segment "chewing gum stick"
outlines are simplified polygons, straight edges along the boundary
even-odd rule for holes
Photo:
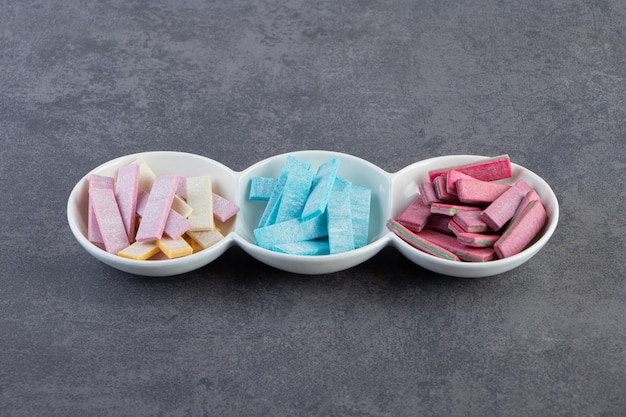
[[[505,154],[477,162],[433,170],[429,172],[429,177],[432,182],[437,176],[444,174],[453,169],[470,176],[485,181],[491,181],[508,178],[512,177],[512,170],[509,156]]]
[[[446,249],[424,238],[418,233],[414,233],[393,219],[389,219],[386,225],[386,227],[403,240],[412,246],[424,252],[440,258],[447,259],[453,261],[460,261],[458,256]]]
[[[501,229],[513,216],[522,199],[532,189],[524,180],[520,180],[490,204],[483,212],[481,216],[481,219],[490,226],[492,230],[497,231]]]
[[[526,247],[542,229],[547,221],[547,214],[542,202],[538,200],[535,200],[530,202],[516,220],[505,231],[502,236],[494,245],[494,249],[500,258],[504,258],[512,256],[524,250]]]
[[[427,224],[431,215],[431,206],[427,205],[420,196],[417,196],[410,205],[397,216],[396,219],[402,225],[415,232],[421,231]]]
[[[122,220],[113,190],[109,189],[95,189],[90,191],[90,198],[92,199],[94,212],[99,226],[106,252],[116,254],[129,245],[128,236]]]
[[[127,234],[130,243],[134,242],[136,213],[138,186],[139,182],[140,168],[138,164],[132,164],[119,168],[115,188],[115,194],[117,202]]]
[[[155,179],[150,193],[147,200],[143,214],[136,236],[136,241],[147,241],[160,239],[162,237],[164,228],[171,209],[172,203],[177,187],[179,180],[179,176],[158,176]]]
[[[210,230],[215,228],[213,213],[212,182],[210,177],[206,176],[198,176],[196,177],[189,177],[186,179],[187,197],[187,203],[193,210],[189,216],[188,219],[191,224],[190,231]]]
[[[113,177],[103,176],[94,174],[89,177],[88,184],[89,199],[88,202],[88,240],[93,243],[104,243],[100,231],[93,208],[93,205],[91,195],[91,191],[97,189],[107,189],[114,190],[115,184],[114,186],[115,181]]]

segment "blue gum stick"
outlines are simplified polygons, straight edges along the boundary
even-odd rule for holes
[[[312,187],[301,216],[302,220],[307,220],[317,216],[325,211],[332,188],[337,175],[340,163],[339,159],[333,159],[319,166],[313,182]]]
[[[352,218],[350,206],[350,196],[351,182],[340,177],[336,177],[327,205],[328,229],[329,249],[331,254],[346,252],[354,249],[354,242],[352,224]]]
[[[350,193],[350,204],[352,216],[352,223],[355,249],[368,244],[371,196],[371,191],[369,188],[352,185]]]
[[[267,226],[275,223],[283,194],[284,187],[290,172],[302,170],[309,170],[312,165],[308,162],[303,160],[289,155],[286,160],[283,166],[280,174],[275,184],[267,204],[258,225],[259,228]]]
[[[269,201],[271,195],[277,180],[278,179],[273,178],[257,177],[252,177],[250,181],[250,185],[249,200],[260,201]]]
[[[328,235],[326,213],[307,221],[303,221],[299,219],[294,219],[278,223],[255,229],[254,233],[257,245],[269,249],[275,246],[283,244],[316,239],[324,237]]]

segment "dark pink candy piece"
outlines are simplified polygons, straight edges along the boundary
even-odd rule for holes
[[[387,228],[390,230],[400,238],[412,246],[424,252],[439,258],[446,259],[453,261],[461,261],[458,256],[444,248],[420,236],[420,233],[415,233],[391,218],[387,223]]]
[[[88,204],[88,226],[87,228],[88,240],[93,243],[104,243],[96,218],[93,208],[91,194],[89,195]],[[93,190],[98,189],[107,189],[114,190],[115,185],[115,181],[113,177],[103,176],[95,174],[89,176],[88,185],[88,189],[89,193]]]
[[[540,198],[538,194],[535,189],[531,189],[524,197],[521,201],[513,216],[510,222],[514,222],[516,219],[529,204],[533,201],[538,200],[540,201]]]
[[[444,202],[449,202],[451,203],[458,202],[458,199],[456,195],[448,192],[447,188],[447,184],[446,175],[441,175],[443,176],[436,177],[433,181],[438,199]]]
[[[94,212],[98,222],[106,251],[113,254],[116,254],[129,245],[129,241],[115,197],[114,191],[110,189],[96,189],[90,191],[90,199],[92,197]]]
[[[433,203],[430,207],[432,214],[439,214],[446,215],[451,217],[455,215],[460,212],[467,211],[479,211],[483,210],[479,207],[462,205],[441,203]]]
[[[461,260],[475,262],[483,262],[495,259],[496,257],[494,250],[491,248],[478,248],[465,245],[458,241],[457,238],[444,234],[429,230],[424,230],[416,235],[442,247],[458,256]]]
[[[500,239],[494,244],[494,248],[499,258],[504,258],[512,256],[524,250],[543,228],[547,221],[547,214],[545,208],[540,200],[533,200],[528,205],[511,225],[505,231]]]
[[[450,219],[448,223],[448,228],[452,233],[455,237],[462,233],[466,233],[466,231],[455,219],[456,216],[451,219],[448,217]]]
[[[449,222],[451,221],[449,216],[436,214],[431,214],[425,227],[425,229],[433,230],[442,233],[451,235],[454,233],[450,230],[449,226]]]
[[[484,181],[492,181],[500,179],[510,178],[512,175],[512,170],[509,156],[505,154],[482,161],[440,169],[429,171],[429,177],[431,181],[438,176],[444,174],[453,169],[465,174]]]
[[[423,202],[422,197],[417,196],[409,206],[396,217],[396,221],[406,227],[413,231],[421,231],[427,223],[431,214],[431,207]]]
[[[457,240],[463,244],[474,247],[493,247],[494,243],[500,238],[500,234],[490,233],[492,234],[482,233],[462,232],[457,234]]]
[[[458,193],[457,186],[457,182],[461,179],[471,179],[475,180],[475,178],[471,176],[467,175],[456,169],[453,169],[447,172],[446,178],[447,182],[446,184],[448,192],[455,195]]]
[[[432,182],[424,182],[419,185],[420,194],[425,204],[429,205],[435,202],[443,202],[437,196],[435,186]]]
[[[457,190],[458,198],[461,202],[469,204],[488,204],[492,202],[509,189],[509,185],[493,182],[471,179],[461,179],[457,181]]]
[[[482,220],[490,226],[492,230],[497,231],[501,229],[513,216],[520,203],[524,197],[532,188],[523,180],[519,180],[516,184],[512,186],[489,205],[483,212],[481,216]]]
[[[491,230],[487,223],[484,222],[481,218],[481,211],[463,211],[458,213],[454,216],[454,220],[460,227],[463,231],[468,232],[483,232]]]

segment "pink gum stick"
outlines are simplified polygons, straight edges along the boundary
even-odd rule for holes
[[[118,170],[116,186],[115,187],[115,195],[128,237],[131,244],[134,240],[135,228],[137,197],[139,180],[140,168],[138,164],[133,164],[122,167]]]
[[[457,256],[462,260],[466,261],[483,262],[495,259],[496,255],[494,250],[491,248],[477,248],[466,245],[458,241],[457,238],[451,236],[428,230],[425,230],[417,234],[421,237],[444,248]]]
[[[457,194],[459,199],[462,203],[485,205],[491,203],[510,188],[509,185],[479,180],[467,179],[461,179],[457,181]]]
[[[502,236],[494,245],[494,249],[500,258],[504,258],[512,256],[524,250],[526,247],[542,229],[547,221],[547,214],[542,202],[538,200],[535,200],[530,202],[516,220],[505,231]]]
[[[443,174],[453,169],[470,176],[485,181],[491,181],[500,179],[509,178],[512,176],[512,170],[509,156],[505,154],[482,161],[430,171],[429,173],[429,177],[431,181],[436,177]]]
[[[429,205],[435,202],[443,202],[437,196],[435,189],[435,185],[431,182],[424,182],[419,185],[420,194],[425,204]]]
[[[429,205],[425,204],[421,197],[419,196],[414,199],[412,203],[396,217],[396,221],[406,227],[413,231],[421,231],[427,223],[431,214],[431,209]]]
[[[93,202],[93,207],[104,243],[105,249],[108,253],[116,254],[120,251],[128,246],[129,242],[119,209],[115,198],[114,191],[110,189],[96,189],[89,192]]]
[[[456,195],[448,192],[446,175],[442,175],[437,177],[433,180],[433,184],[434,184],[437,197],[441,200],[445,202],[458,202],[458,199]]]
[[[420,236],[420,233],[415,233],[391,218],[387,223],[387,228],[390,230],[400,238],[412,246],[424,252],[439,258],[447,259],[453,261],[460,261],[459,257],[455,254],[444,248]]]
[[[179,238],[190,229],[191,223],[183,216],[171,208],[162,233],[175,240]],[[143,217],[146,205],[150,194],[144,191],[140,191],[138,196],[137,213],[140,217]]]
[[[88,240],[93,243],[104,243],[93,208],[91,193],[92,190],[101,189],[108,189],[113,190],[115,186],[115,181],[113,177],[103,176],[94,174],[89,177],[88,184],[89,197],[88,208],[88,226],[87,230],[88,234]]]
[[[454,221],[466,232],[480,232],[491,231],[490,227],[481,218],[481,211],[465,211],[457,213],[454,217]]]
[[[440,203],[434,203],[430,206],[432,214],[439,214],[446,215],[451,217],[461,212],[466,211],[481,211],[480,207],[460,205]]]
[[[526,194],[533,189],[523,180],[519,180],[516,184],[511,187],[490,204],[482,213],[481,218],[486,223],[495,231],[500,230],[513,216],[520,203]]]
[[[225,198],[215,193],[212,193],[213,209],[213,214],[215,218],[222,222],[225,222],[238,213],[240,209],[236,204]]]
[[[475,180],[475,178],[469,175],[467,175],[456,169],[451,169],[453,170],[448,171],[446,177],[446,186],[449,193],[453,194],[457,194],[458,190],[457,189],[457,182],[461,179],[468,179]]]
[[[175,195],[180,177],[176,176],[158,176],[155,179],[145,207],[143,216],[137,232],[136,241],[143,241],[156,240],[162,237],[167,219],[171,210],[172,202]]]

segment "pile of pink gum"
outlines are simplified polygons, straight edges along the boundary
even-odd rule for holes
[[[174,175],[156,176],[142,159],[118,169],[116,177],[112,177],[93,174],[88,179],[89,194],[87,235],[89,241],[103,247],[107,252],[136,260],[151,259],[166,259],[187,255],[206,248],[223,238],[218,229],[194,228],[190,215],[199,210],[208,210],[211,216],[222,222],[226,222],[238,213],[240,207],[212,191],[209,177],[198,177],[194,179],[206,179],[208,186],[204,194],[202,207],[194,207],[188,197],[188,181],[194,180]]]
[[[511,185],[495,182],[513,177],[509,155],[500,155],[483,161],[429,171],[429,181],[419,184],[419,194],[410,205],[387,223],[387,227],[404,241],[421,250],[435,256],[454,261],[483,262],[509,257],[521,252],[535,239],[547,222],[547,212],[536,191],[522,179]]]

